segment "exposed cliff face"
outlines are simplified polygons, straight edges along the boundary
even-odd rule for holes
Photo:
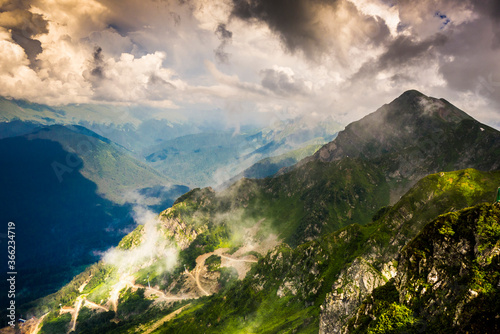
[[[170,207],[160,215],[161,223],[161,228],[165,238],[173,239],[178,247],[183,250],[187,248],[196,237],[207,230],[205,226],[196,227],[196,226],[186,224],[186,223],[179,218],[174,216]]]
[[[346,325],[348,320],[352,317],[353,312],[374,289],[384,284],[391,278],[394,271],[389,269],[392,264],[388,264],[386,267],[385,275],[376,269],[367,261],[359,257],[354,260],[351,265],[342,271],[332,287],[332,292],[328,294],[321,308],[320,323],[319,334],[334,333],[343,333],[342,328]]]
[[[498,205],[483,204],[475,207],[442,215],[426,226],[421,233],[402,250],[395,280],[383,289],[391,291],[392,299],[388,299],[374,292],[359,309],[354,320],[349,325],[348,333],[363,333],[367,332],[388,333],[390,325],[398,332],[467,333],[496,333],[500,330],[500,209]]]

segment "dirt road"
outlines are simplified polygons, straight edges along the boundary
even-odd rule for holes
[[[172,319],[180,313],[187,307],[190,306],[190,303],[169,314],[164,317],[155,323],[147,330],[142,334],[150,334],[166,322]]]

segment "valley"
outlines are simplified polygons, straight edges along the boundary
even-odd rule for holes
[[[7,208],[0,213],[0,219],[17,221],[25,231],[19,241],[20,252],[25,255],[18,263],[24,274],[19,283],[18,302],[23,303],[56,291],[69,281],[72,277],[99,259],[101,253],[114,246],[133,228],[137,221],[135,209],[144,206],[157,213],[171,206],[176,198],[190,190],[190,186],[214,182],[222,184],[241,170],[264,157],[295,149],[311,142],[324,143],[341,127],[332,120],[315,128],[302,120],[280,122],[268,128],[244,130],[248,132],[235,135],[218,124],[207,125],[199,120],[181,119],[173,113],[170,120],[156,121],[142,117],[134,118],[126,108],[112,109],[106,106],[79,105],[56,108],[20,100],[0,98],[0,152],[4,158],[0,169],[3,188],[0,197]],[[173,147],[179,152],[184,152],[183,157],[169,157],[153,163],[144,156],[145,152],[156,152],[157,147]],[[298,160],[278,158],[280,166],[289,166]],[[197,159],[193,151],[197,149],[203,151]],[[44,233],[45,226],[50,226],[49,233]],[[256,166],[255,171],[263,170],[262,166]],[[105,123],[113,118],[113,123]]]

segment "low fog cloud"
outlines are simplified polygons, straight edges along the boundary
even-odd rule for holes
[[[133,272],[153,264],[159,264],[158,270],[162,272],[170,272],[177,266],[178,250],[176,246],[170,241],[164,238],[159,228],[161,223],[157,214],[147,209],[144,205],[136,204],[148,202],[145,197],[138,195],[132,195],[127,198],[136,201],[133,211],[133,218],[138,225],[144,226],[140,245],[127,250],[117,248],[113,248],[105,252],[102,256],[102,260],[107,264],[115,266],[122,272]]]

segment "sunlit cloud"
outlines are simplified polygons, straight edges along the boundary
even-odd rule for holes
[[[448,99],[481,120],[494,125],[500,124],[500,71],[499,6],[496,1],[427,0],[423,1],[357,0],[324,0],[270,1],[258,0],[122,1],[90,0],[86,2],[37,0],[1,3],[0,24],[0,95],[53,105],[72,103],[107,103],[143,105],[166,109],[193,110],[238,109],[246,113],[288,113],[290,117],[315,113],[330,114],[344,123],[356,120],[397,96],[405,89],[420,89],[423,93]]]

